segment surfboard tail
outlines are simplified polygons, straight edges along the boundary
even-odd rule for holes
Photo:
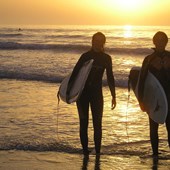
[[[65,78],[62,82],[59,89],[59,95],[62,100],[67,103],[70,104],[77,101],[83,90],[87,79],[93,64],[94,59],[92,59],[88,61],[84,63],[84,64],[79,71],[72,85],[70,90],[69,91],[69,95],[66,94],[68,88],[69,78],[70,80],[70,75]],[[68,97],[68,101],[67,99]]]
[[[167,114],[168,109],[167,98],[166,100],[166,95],[163,88],[160,83],[157,79],[152,73],[148,72],[145,82],[144,86],[143,103],[139,103],[141,110],[144,112],[147,112],[150,118],[156,122],[161,124],[165,122]],[[138,67],[133,67],[130,72],[129,79],[130,89],[131,87],[135,95],[139,102],[138,93],[138,87],[140,72],[140,68]]]

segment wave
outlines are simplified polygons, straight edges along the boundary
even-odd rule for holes
[[[142,55],[140,54],[145,55],[146,55],[152,52],[152,49],[148,48],[106,48],[107,51],[111,53],[121,54],[125,54],[138,55]]]
[[[56,76],[58,77],[54,76],[54,77],[46,75],[33,73],[32,74],[28,73],[24,73],[13,71],[2,71],[1,69],[0,74],[0,78],[3,79],[10,79],[23,80],[38,81],[46,82],[55,83],[61,83],[61,81],[62,81],[64,77],[60,76]]]
[[[68,30],[63,32],[64,31],[57,31],[57,34],[53,34],[51,35],[47,34],[47,32],[42,32],[42,34],[35,34],[34,33],[35,30],[26,30],[30,32],[30,34],[26,33],[27,32],[21,33],[0,33],[0,38],[6,38],[21,37],[21,36],[28,37],[33,37],[37,36],[36,37],[41,39],[42,37],[45,38],[50,38],[52,40],[57,38],[64,39],[77,39],[82,40],[87,39],[91,40],[91,36],[90,35],[80,34],[70,34],[70,30],[69,32]],[[122,40],[127,39],[126,37],[120,36],[107,36],[108,39],[112,39],[114,40],[118,39],[119,40],[124,39]],[[150,40],[149,38],[133,37],[128,37],[128,41],[129,40],[133,40],[137,39],[144,40]],[[38,31],[41,32],[41,30]],[[43,34],[44,33],[44,36]]]
[[[6,49],[10,50],[21,49],[36,50],[52,50],[50,49],[57,50],[72,50],[70,49],[75,50],[86,49],[89,47],[84,45],[80,45],[64,44],[40,44],[36,43],[30,44],[25,44],[14,42],[0,42],[0,49]]]
[[[53,38],[51,39],[55,38],[70,39],[75,39],[73,38],[78,39],[78,37],[81,41],[82,40],[86,39],[91,40],[91,36],[86,35],[76,34],[71,35],[67,33],[66,34],[52,35],[45,35],[45,38]],[[120,40],[126,41],[124,40],[133,41],[151,41],[151,38],[147,37],[132,37],[116,36],[107,36],[107,39],[114,41],[112,40],[118,40],[122,41]]]
[[[32,73],[27,73],[14,71],[10,71],[0,70],[0,79],[13,79],[17,80],[32,81],[39,81],[51,83],[61,83],[62,81],[65,77],[66,76],[59,76],[61,75],[56,76],[40,74],[33,73],[31,74]],[[127,88],[128,86],[128,77],[125,79],[126,78],[122,79],[116,79],[115,82],[116,87]],[[103,81],[103,86],[108,86],[107,80],[105,78]]]
[[[36,43],[30,44],[25,44],[14,42],[0,42],[0,49],[4,49],[13,50],[17,49],[30,50],[53,50],[64,51],[68,51],[81,52],[90,49],[90,46],[88,45],[66,44],[40,44]],[[151,52],[151,49],[147,48],[107,48],[106,46],[106,51],[113,53],[117,53],[124,54],[128,53],[135,54],[147,54]]]
[[[14,33],[12,34],[0,34],[0,37],[2,38],[5,37],[3,38],[10,37],[14,37],[23,36],[23,34],[19,33]]]
[[[39,141],[40,142],[33,142],[27,141],[29,142],[15,141],[16,140],[5,143],[1,143],[0,146],[0,150],[14,150],[33,151],[41,151],[39,152],[53,151],[65,153],[76,154],[82,154],[82,150],[83,149],[72,146],[67,142],[63,141],[58,141],[54,140],[50,142],[48,142],[44,141],[43,143]],[[150,156],[152,155],[148,153],[148,146],[150,145],[150,141],[148,140],[144,140],[140,141],[126,142],[114,143],[110,145],[103,146],[101,147],[102,151],[102,155],[114,155],[133,156],[137,156],[141,158],[153,158]],[[160,156],[160,159],[169,160],[170,158],[170,156],[166,150],[162,150],[162,156]],[[92,148],[89,148],[89,151],[93,153],[94,148],[90,147]],[[164,142],[167,140],[162,140],[160,141]]]
[[[11,142],[9,142],[3,145],[4,144],[1,144],[0,149],[1,150],[19,150],[40,151],[54,151],[70,153],[77,153],[81,150],[77,148],[75,148],[73,147],[68,144],[63,144],[56,141],[53,143],[45,143],[47,142],[41,143],[36,143],[38,142],[33,143],[32,141],[32,143],[28,142],[30,143],[24,142],[26,143],[22,142],[24,143],[17,141],[13,142],[9,143]]]
[[[122,41],[120,40],[126,41],[124,40],[131,41],[150,41],[148,42],[152,41],[152,39],[148,37],[128,37],[121,35],[123,36],[109,36],[105,37],[108,39],[115,40],[119,40]]]
[[[48,35],[46,36],[44,37],[47,38],[53,38],[51,39],[56,38],[61,38],[66,39],[71,38],[75,39],[73,38],[77,39],[76,38],[84,39],[85,38],[89,38],[82,35]]]
[[[81,148],[77,148],[73,146],[71,146],[68,142],[64,141],[56,141],[54,138],[53,141],[47,142],[45,139],[44,142],[38,142],[34,141],[30,142],[24,141],[17,141],[17,140],[6,142],[8,143],[1,143],[0,148],[0,150],[18,150],[37,151],[53,151],[69,153],[78,153],[76,154],[82,153],[82,152]],[[143,150],[139,150],[142,149],[138,146],[149,144],[149,142],[148,140],[144,141],[131,142],[127,143],[128,142],[115,143],[111,144],[113,145],[102,146],[102,152],[105,154],[112,154],[131,155],[141,155],[147,154],[147,145],[146,148]],[[89,148],[90,151],[93,151],[93,148]],[[131,150],[128,149],[131,148]]]

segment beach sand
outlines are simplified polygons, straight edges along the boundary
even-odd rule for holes
[[[100,155],[102,156],[89,155],[89,157],[83,157],[83,155],[79,154],[72,154],[56,152],[40,152],[24,151],[20,151],[12,150],[10,151],[0,151],[0,169],[3,170],[79,170],[83,169],[83,170],[87,169],[92,170],[92,169],[99,170],[120,170],[118,169],[124,170],[129,169],[140,170],[138,169],[147,170],[157,170],[155,169],[164,170],[169,170],[170,168],[170,157],[161,157],[160,155],[159,159],[155,158],[150,157],[152,156],[144,157],[126,155],[122,156],[123,155]]]

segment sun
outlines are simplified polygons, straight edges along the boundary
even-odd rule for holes
[[[132,9],[139,8],[141,5],[143,1],[144,0],[117,0],[114,2],[116,2],[118,6],[124,9]]]
[[[132,9],[132,11],[136,11],[138,10],[142,7],[144,7],[145,3],[146,2],[149,0],[104,0],[105,4],[106,4],[111,7],[112,7],[117,10],[120,11],[127,11],[131,12]]]

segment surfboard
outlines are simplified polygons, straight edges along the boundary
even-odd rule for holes
[[[154,75],[150,72],[148,72],[144,86],[144,93],[143,98],[144,96],[143,102],[144,100],[144,106],[146,111],[151,119],[156,122],[160,124],[166,123],[165,122],[168,112],[168,104],[167,100],[166,95],[162,86]],[[133,67],[130,71],[129,77],[130,85],[132,88],[133,92],[134,92],[137,99],[138,99],[138,84],[140,72],[141,67]]]
[[[88,61],[84,63],[84,64],[79,71],[74,81],[71,89],[70,90],[68,98],[68,102],[69,104],[77,101],[83,90],[87,79],[89,74],[92,67],[93,62],[94,60],[92,59]],[[66,93],[68,84],[71,74],[69,75],[65,78],[64,79],[61,84],[59,90],[59,95],[61,99],[65,102],[66,102]]]

